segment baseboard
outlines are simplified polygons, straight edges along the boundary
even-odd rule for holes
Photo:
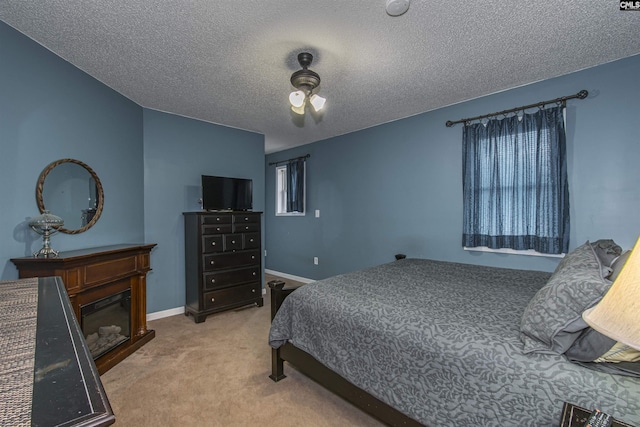
[[[180,306],[182,307],[178,307],[157,312],[152,313],[148,313],[146,317],[147,321],[150,321],[159,319],[185,313],[184,306]]]
[[[286,273],[276,271],[267,269],[265,269],[265,273],[266,273],[293,280],[304,283],[310,283],[316,281],[315,279],[311,279],[293,275]]]

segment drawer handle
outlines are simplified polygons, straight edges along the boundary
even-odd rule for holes
[[[235,240],[231,240],[233,241],[230,243],[235,244],[236,243]]]
[[[217,244],[214,242],[211,243],[213,247],[214,246]]]
[[[220,221],[220,218],[218,217],[216,217],[216,221]]]
[[[247,221],[250,219],[247,217],[245,217],[244,220]]]
[[[252,238],[251,237],[250,242],[253,242],[255,240]]]
[[[211,279],[211,283],[215,283],[215,279]]]
[[[210,262],[210,265],[214,265],[215,263],[212,259]]]
[[[215,302],[215,298],[211,298],[211,302]]]
[[[252,292],[254,293],[257,291],[254,289],[252,289]]]
[[[253,254],[251,257],[252,260],[256,258],[255,257]]]
[[[220,231],[221,229],[222,228],[218,227],[217,226],[216,231]]]
[[[252,275],[255,276],[256,276],[256,272],[253,272]]]

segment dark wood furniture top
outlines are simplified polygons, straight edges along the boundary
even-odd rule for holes
[[[146,318],[146,274],[150,269],[150,252],[157,244],[122,244],[101,247],[60,252],[57,258],[43,258],[27,257],[10,259],[18,269],[20,278],[59,276],[64,283],[76,317],[81,325],[81,307],[91,303],[129,289],[131,289],[130,338],[94,361],[101,375],[156,336],[155,331],[147,329]]]
[[[584,427],[592,411],[567,402],[565,402],[563,408],[561,423],[559,427]],[[615,419],[610,427],[635,427],[627,423]]]
[[[262,289],[261,244],[261,212],[201,212],[184,212],[185,230],[185,278],[186,288],[185,315],[192,315],[196,323],[204,322],[208,315],[218,312],[252,304],[263,306]]]
[[[276,382],[286,378],[284,374],[284,360],[297,367],[295,368],[300,371],[330,391],[348,401],[366,413],[388,425],[397,426],[423,426],[419,422],[409,417],[362,389],[353,384],[325,366],[312,356],[288,342],[277,349],[272,349],[272,372],[269,377]],[[271,315],[272,319],[286,297],[298,287],[289,287],[282,283],[268,282],[271,290]]]
[[[30,378],[33,382],[31,406],[31,426],[105,426],[115,423],[115,418],[95,365],[75,317],[63,283],[58,277],[38,278],[37,317],[34,370]],[[7,425],[4,421],[0,419],[0,425]],[[31,314],[24,312],[25,318]]]

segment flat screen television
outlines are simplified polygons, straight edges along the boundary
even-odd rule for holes
[[[202,175],[202,207],[206,210],[235,210],[239,211],[252,209],[252,179],[247,179]]]

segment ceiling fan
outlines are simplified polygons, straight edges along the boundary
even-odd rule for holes
[[[311,65],[313,58],[312,54],[307,52],[298,53],[297,59],[302,69],[295,72],[291,75],[290,81],[296,90],[289,95],[289,99],[292,111],[298,114],[304,114],[306,102],[310,103],[316,112],[320,111],[324,107],[326,99],[313,92],[320,86],[320,76],[315,72],[307,68]]]

